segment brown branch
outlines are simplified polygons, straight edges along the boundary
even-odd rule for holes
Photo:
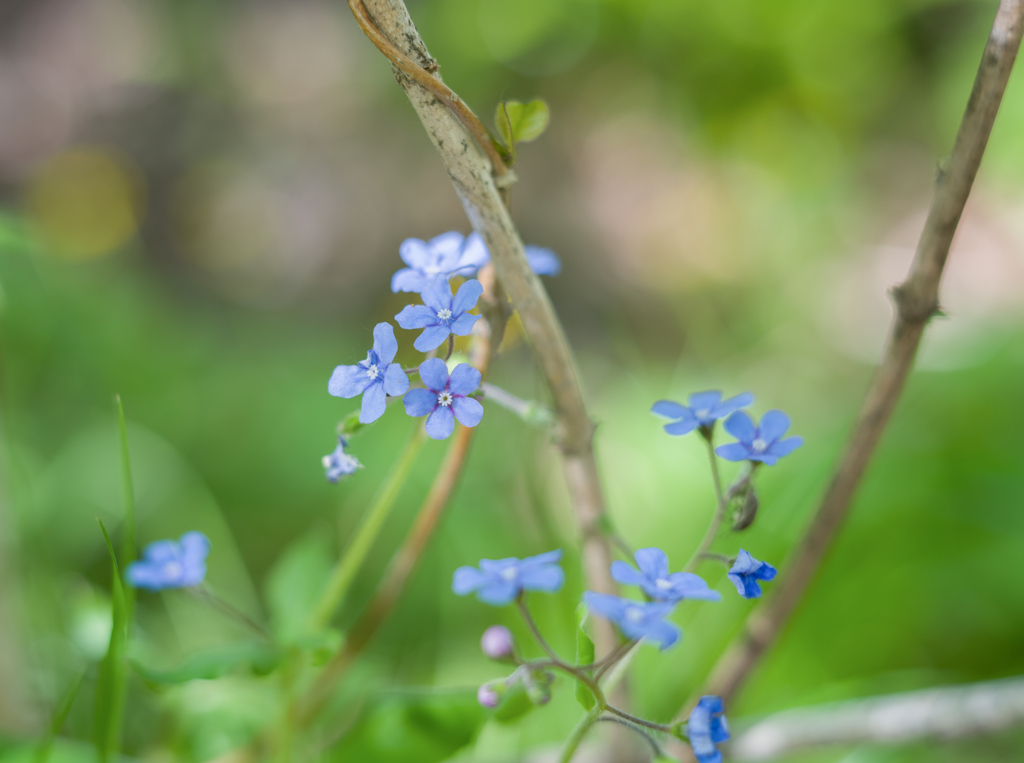
[[[578,526],[582,535],[584,564],[590,587],[609,594],[616,590],[609,571],[612,556],[604,529],[605,506],[592,446],[594,427],[587,413],[575,361],[544,287],[527,263],[520,238],[492,176],[488,160],[476,151],[452,105],[437,95],[431,83],[423,82],[420,74],[398,66],[398,79],[438,151],[473,227],[485,239],[499,282],[519,313],[534,354],[550,388],[559,423],[558,431],[566,476]],[[433,61],[417,31],[402,0],[362,0],[374,28],[407,58],[428,64]],[[612,626],[604,621],[595,622],[595,638],[601,651],[611,651],[616,643]]]
[[[852,497],[894,409],[913,362],[925,325],[937,311],[940,279],[957,226],[975,178],[1021,41],[1024,24],[1024,0],[1002,0],[978,72],[947,169],[940,175],[925,226],[907,280],[893,291],[896,314],[887,347],[861,410],[855,429],[811,524],[767,602],[753,612],[742,635],[717,664],[703,693],[717,694],[729,701],[737,692],[798,605],[849,511]]]

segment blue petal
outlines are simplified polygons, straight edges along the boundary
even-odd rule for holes
[[[464,282],[460,287],[454,298],[451,302],[451,309],[453,313],[459,313],[468,311],[474,308],[483,292],[483,286],[479,280],[473,279]]]
[[[210,542],[206,535],[197,531],[190,531],[181,536],[179,543],[182,553],[182,558],[189,561],[198,560],[204,560],[208,555],[210,548]]]
[[[727,721],[725,717],[712,718],[710,726],[710,733],[712,742],[718,744],[723,743],[729,740],[730,735]]]
[[[177,542],[170,540],[161,540],[148,544],[144,551],[144,557],[147,562],[159,564],[177,560],[180,552],[180,547]]]
[[[766,454],[776,458],[780,458],[789,454],[803,444],[803,438],[799,436],[792,436],[775,442],[766,449]]]
[[[702,410],[710,410],[716,407],[721,400],[721,392],[717,390],[713,390],[690,394],[688,401],[689,406],[693,411]]]
[[[652,622],[645,630],[644,637],[648,640],[658,644],[660,649],[664,650],[677,643],[681,635],[681,630],[675,625],[663,620]]]
[[[669,434],[675,436],[681,436],[687,434],[695,429],[699,422],[694,418],[684,418],[684,419],[664,425],[664,430]]]
[[[483,239],[475,230],[466,239],[459,261],[459,271],[468,270],[475,271],[487,264],[490,259],[489,252]]]
[[[432,412],[437,403],[437,393],[423,388],[415,388],[408,391],[403,398],[403,402],[407,414],[413,417],[419,417],[424,416]]]
[[[425,425],[425,429],[427,433],[432,439],[439,440],[447,439],[452,433],[454,429],[454,417],[450,407],[438,405],[428,417]]]
[[[328,390],[331,395],[344,398],[352,398],[362,393],[371,382],[364,368],[358,365],[349,365],[345,366],[337,366],[334,370],[328,384]]]
[[[477,321],[481,316],[470,313],[464,312],[451,322],[450,327],[452,333],[458,336],[467,336],[472,332],[473,328]]]
[[[482,419],[484,412],[483,406],[476,399],[460,396],[454,396],[452,403],[452,410],[454,415],[463,426],[470,427],[474,427],[478,425]]]
[[[711,601],[717,601],[721,599],[720,593],[709,588],[708,583],[694,573],[680,572],[671,575],[667,578],[673,585],[673,592],[682,598]]]
[[[664,578],[668,576],[669,572],[669,564],[667,556],[661,549],[654,547],[638,549],[634,555],[635,560],[640,571],[650,578],[655,579]]]
[[[790,421],[787,415],[781,411],[777,410],[770,410],[763,415],[759,423],[758,432],[761,438],[765,440],[768,444],[780,439],[790,427]]]
[[[618,622],[625,610],[632,602],[621,597],[608,594],[586,591],[583,595],[584,602],[591,613],[598,615],[612,622]]]
[[[757,461],[769,466],[775,465],[777,462],[777,458],[767,453],[757,454],[752,454],[747,457],[752,461]]]
[[[431,238],[429,245],[434,262],[441,273],[446,275],[457,269],[465,238],[460,231],[450,231]]]
[[[440,393],[449,387],[449,375],[445,362],[439,358],[431,358],[420,364],[419,371],[420,378],[426,387],[436,393]]]
[[[562,267],[561,262],[557,255],[551,249],[537,246],[528,245],[524,249],[525,256],[528,263],[533,272],[538,275],[555,276],[559,275]]]
[[[659,400],[651,407],[651,413],[662,417],[674,420],[680,419],[687,417],[693,419],[689,409],[677,402],[666,400]]]
[[[418,238],[410,238],[403,241],[399,248],[399,254],[401,259],[412,268],[421,270],[429,264],[432,260],[430,244]]]
[[[648,578],[629,564],[623,561],[616,560],[611,563],[611,575],[614,580],[624,585],[633,585],[640,586],[648,582]]]
[[[739,549],[736,560],[730,570],[731,573],[742,574],[747,574],[759,568],[762,563],[743,549]]]
[[[539,591],[554,593],[561,589],[564,582],[564,572],[560,566],[553,564],[538,566],[530,566],[521,568],[519,579],[521,586],[527,590]]]
[[[128,565],[126,571],[126,578],[128,583],[133,587],[154,590],[159,590],[162,586],[156,575],[154,566],[142,561],[135,561]]]
[[[373,332],[374,337],[373,350],[376,354],[380,365],[388,365],[393,361],[397,352],[398,346],[393,327],[388,322],[381,322],[376,325]]]
[[[440,277],[433,280],[423,291],[421,295],[424,305],[432,309],[436,313],[446,309],[452,310],[452,294],[450,285],[446,278]]]
[[[741,394],[723,401],[715,406],[712,412],[715,419],[723,418],[737,410],[744,408],[750,405],[754,402],[754,396],[750,393],[741,393]]]
[[[438,320],[436,313],[428,307],[424,305],[408,305],[401,310],[394,318],[402,329],[418,329],[437,324]]]
[[[520,559],[513,557],[509,557],[498,560],[484,559],[480,559],[480,567],[483,572],[489,575],[497,575],[510,568],[516,568],[517,570],[521,563]]]
[[[392,278],[391,285],[393,293],[404,292],[420,293],[427,285],[431,281],[422,272],[411,268],[404,268],[395,272]]]
[[[383,380],[383,386],[384,390],[388,395],[395,396],[403,395],[409,389],[409,380],[408,376],[398,363],[392,363],[385,369]]]
[[[414,348],[422,352],[428,352],[440,346],[447,339],[451,332],[448,326],[441,324],[427,327],[414,342]]]
[[[742,411],[738,411],[731,414],[725,422],[724,427],[726,431],[735,437],[741,442],[747,445],[751,444],[757,435],[755,426],[749,415]]]
[[[359,419],[360,423],[367,424],[374,422],[382,416],[386,410],[386,396],[381,379],[367,387],[363,395]]]
[[[773,580],[777,574],[777,569],[766,562],[762,562],[760,567],[752,573],[755,578],[760,580],[767,581]]]
[[[499,579],[489,579],[477,592],[477,598],[483,602],[495,606],[503,606],[512,602],[519,594],[521,589],[516,582]]]
[[[562,549],[556,549],[551,551],[525,558],[519,561],[519,565],[522,567],[537,565],[555,564],[561,561],[563,554]]]
[[[452,591],[458,595],[463,596],[473,592],[485,583],[486,579],[484,575],[476,568],[469,566],[463,566],[455,570],[453,577]]]
[[[750,452],[747,446],[739,442],[735,442],[716,447],[715,451],[718,456],[728,461],[735,462],[746,460],[750,457]]]
[[[455,367],[451,374],[449,385],[449,391],[454,395],[468,395],[478,389],[481,382],[481,374],[479,370],[469,364],[461,363]]]

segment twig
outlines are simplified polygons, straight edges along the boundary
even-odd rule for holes
[[[605,513],[604,501],[592,445],[594,426],[587,413],[575,361],[545,289],[526,261],[523,245],[484,158],[470,146],[458,108],[461,100],[439,98],[433,83],[423,81],[422,70],[414,72],[401,68],[407,76],[398,78],[438,152],[474,229],[485,239],[500,284],[520,314],[525,333],[550,388],[559,422],[559,437],[570,494],[582,538],[584,563],[590,588],[603,593],[615,593],[616,587],[610,576],[611,550],[603,529]],[[358,7],[353,8],[364,29],[378,45],[374,32],[380,33],[407,58],[432,62],[402,0],[350,0],[350,4],[367,10],[369,19],[361,19]],[[616,642],[612,625],[603,621],[595,625],[595,639],[600,650],[609,652]]]
[[[728,702],[744,682],[799,603],[846,516],[856,488],[893,411],[910,370],[926,323],[938,308],[938,288],[950,245],[983,155],[1024,30],[1024,0],[1001,0],[947,169],[939,178],[930,211],[906,282],[892,292],[897,311],[884,356],[868,392],[853,433],[827,491],[804,538],[776,584],[771,598],[751,615],[743,635],[719,661],[703,693],[719,694]]]
[[[1024,723],[1024,676],[1010,679],[924,690],[785,711],[765,718],[738,736],[730,746],[730,759],[741,761],[764,761],[790,755],[801,749],[826,745],[866,743],[900,743],[928,739],[943,740],[992,733]]]

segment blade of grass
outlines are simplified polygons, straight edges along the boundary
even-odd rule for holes
[[[127,615],[125,594],[114,549],[106,529],[101,521],[97,518],[108,549],[112,566],[112,626],[108,650],[101,663],[96,692],[94,716],[94,738],[100,763],[107,763],[119,748],[125,703],[127,670],[125,657],[127,637]]]
[[[42,738],[33,755],[33,763],[47,763],[52,747],[54,739],[59,733],[73,705],[85,676],[85,672],[81,672],[71,683],[55,707],[50,721]]]
[[[136,527],[133,480],[124,411],[120,395],[116,394],[114,398],[118,418],[121,452],[123,493],[125,510],[121,544],[121,562],[125,567],[136,558]],[[124,589],[126,608],[126,623],[131,623],[134,606],[135,593],[133,588]]]

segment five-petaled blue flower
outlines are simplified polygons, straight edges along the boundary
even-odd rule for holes
[[[675,603],[683,599],[698,599],[712,601],[719,601],[721,597],[718,591],[711,590],[703,579],[692,573],[682,572],[670,573],[667,555],[660,548],[646,548],[636,551],[635,558],[639,571],[627,563],[619,560],[613,561],[611,567],[611,575],[619,583],[638,586],[652,599],[671,603]]]
[[[679,436],[684,435],[699,427],[709,427],[717,420],[725,417],[753,403],[754,397],[749,393],[743,393],[723,401],[718,390],[690,394],[687,407],[674,401],[662,400],[657,402],[652,406],[651,413],[673,420],[664,426],[664,430],[671,435]]]
[[[475,231],[466,237],[455,230],[437,236],[428,242],[413,238],[405,240],[400,247],[400,256],[409,267],[401,269],[394,274],[391,285],[393,292],[412,292],[421,293],[438,278],[446,279],[456,275],[470,277],[490,261],[489,252],[481,236]],[[551,249],[528,245],[523,248],[527,261],[535,275],[557,276],[561,271],[561,261]]]
[[[376,421],[386,411],[386,395],[397,396],[404,394],[409,386],[409,378],[398,363],[393,363],[398,347],[393,328],[389,323],[383,322],[376,325],[373,332],[374,343],[365,360],[355,365],[336,367],[329,381],[328,390],[331,395],[348,399],[363,394],[359,422],[366,424]]]
[[[190,587],[198,585],[204,580],[206,572],[206,558],[209,552],[210,544],[208,538],[200,532],[192,531],[184,534],[178,541],[170,540],[161,540],[148,544],[143,553],[143,558],[128,565],[126,572],[127,581],[131,586],[157,591],[165,589]]]
[[[727,576],[733,583],[742,597],[750,599],[761,597],[762,591],[758,581],[769,581],[775,578],[777,572],[776,568],[765,562],[756,559],[744,550],[740,548],[736,561],[730,569]]]
[[[397,271],[393,276],[391,286],[393,292],[412,292],[421,293],[438,278],[446,279],[456,275],[470,276],[489,261],[489,254],[481,237],[475,232],[468,237],[456,231],[451,231],[433,238],[428,242],[414,238],[406,239],[400,246],[400,257],[409,267]]]
[[[396,320],[403,329],[425,329],[414,342],[414,347],[421,352],[427,352],[440,346],[450,335],[463,336],[470,334],[475,323],[481,317],[467,312],[474,308],[484,289],[478,280],[469,280],[463,283],[453,297],[449,282],[444,279],[435,279],[422,292],[423,305],[408,305],[396,316]]]
[[[803,444],[802,436],[794,436],[781,439],[790,426],[790,420],[782,411],[772,410],[765,413],[756,427],[751,417],[742,411],[735,412],[727,419],[724,425],[725,430],[737,438],[738,442],[726,444],[716,448],[716,454],[729,461],[758,461],[770,466],[775,464],[779,458],[784,457]]]
[[[345,452],[348,442],[339,435],[337,447],[332,453],[323,457],[322,461],[326,477],[331,483],[335,483],[343,477],[353,473],[363,466],[356,457]]]
[[[686,727],[686,734],[695,756],[699,763],[719,763],[723,760],[721,752],[717,750],[716,745],[727,741],[730,736],[727,722],[724,713],[723,701],[719,696],[706,695],[701,697],[697,704],[690,713]]]
[[[613,595],[586,591],[583,598],[590,611],[614,623],[627,638],[637,640],[644,639],[658,644],[660,649],[664,650],[677,642],[681,634],[680,628],[664,619],[675,608],[673,604],[665,602],[641,602]]]
[[[451,435],[454,429],[454,418],[466,427],[474,427],[482,420],[483,406],[476,400],[467,396],[478,388],[481,382],[481,374],[476,368],[464,363],[458,364],[449,376],[445,362],[438,358],[431,358],[420,364],[419,375],[426,388],[414,388],[407,393],[403,400],[407,414],[414,417],[428,416],[425,426],[426,433],[433,439],[445,439]]]
[[[554,593],[560,590],[564,582],[564,572],[558,564],[563,554],[560,549],[524,559],[508,558],[499,560],[481,559],[479,569],[471,566],[460,567],[454,572],[452,589],[458,595],[462,596],[475,592],[479,601],[496,606],[501,606],[511,603],[524,591],[539,591]]]

